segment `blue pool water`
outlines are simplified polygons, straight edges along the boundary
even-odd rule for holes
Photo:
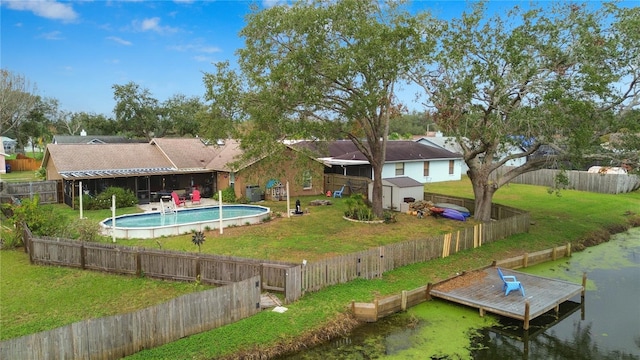
[[[154,213],[134,214],[120,216],[116,218],[116,227],[121,228],[144,228],[186,224],[211,221],[220,219],[219,212],[219,206],[213,207],[205,207],[190,209],[179,210],[174,213],[163,215],[158,212]],[[269,213],[270,209],[265,207],[253,205],[222,205],[222,219],[238,218]],[[108,227],[112,226],[112,219],[107,219],[101,223]]]

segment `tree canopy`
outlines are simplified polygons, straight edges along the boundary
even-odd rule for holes
[[[454,136],[461,146],[475,194],[475,218],[486,221],[490,219],[490,207],[494,192],[520,174],[544,167],[556,166],[563,161],[581,162],[588,154],[601,154],[600,135],[617,130],[620,115],[638,105],[639,48],[640,8],[622,9],[610,4],[593,11],[587,4],[560,3],[547,10],[534,7],[524,10],[516,7],[507,15],[486,18],[484,4],[478,3],[460,18],[443,24],[436,51],[431,55],[425,54],[422,65],[411,74],[426,94],[426,106],[435,112],[437,126],[449,136]],[[508,161],[519,157],[527,157],[527,162],[497,177],[493,173]],[[514,147],[525,149],[523,153],[513,153],[508,150]],[[547,150],[544,154],[540,151],[544,146]]]
[[[219,65],[217,73],[205,75],[208,98],[212,103],[211,112],[223,118],[218,123],[234,124],[240,121],[250,120],[251,124],[242,135],[248,154],[264,153],[286,139],[350,139],[370,162],[374,175],[374,182],[372,199],[374,213],[382,218],[382,188],[381,177],[390,119],[399,115],[402,107],[397,101],[395,87],[405,79],[408,70],[416,60],[418,49],[430,45],[428,34],[420,30],[425,23],[421,16],[409,16],[396,2],[360,1],[302,1],[289,6],[277,6],[250,14],[241,35],[245,38],[245,47],[239,50],[239,73],[235,73],[223,65]],[[233,106],[226,94],[215,90],[232,90],[236,101]]]
[[[0,69],[0,134],[4,135],[9,131],[20,126],[21,123],[26,120],[29,114],[34,108],[38,100],[36,93],[36,85],[22,75],[14,73],[6,69]]]

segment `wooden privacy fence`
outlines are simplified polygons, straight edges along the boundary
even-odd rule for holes
[[[492,211],[496,221],[476,225],[452,233],[386,245],[368,250],[322,260],[304,265],[301,270],[301,292],[317,291],[327,286],[343,283],[359,278],[370,279],[381,277],[383,273],[400,267],[441,257],[446,257],[461,251],[479,247],[483,244],[493,242],[507,237],[514,234],[528,232],[530,224],[530,214],[524,211],[500,205],[494,205]],[[446,202],[464,206],[473,211],[473,200],[425,193],[425,199],[436,202]]]
[[[565,171],[568,181],[568,189],[600,193],[611,194],[615,194],[631,192],[640,188],[640,176],[629,174],[609,174],[589,173],[586,171],[572,171]],[[556,177],[560,172],[560,170],[548,169],[541,169],[517,176],[511,182],[515,183],[550,187],[554,186]],[[500,177],[507,171],[511,169],[510,167],[499,168],[492,176],[492,180]]]
[[[300,297],[298,265],[272,261],[257,260],[207,254],[187,253],[182,252],[123,246],[112,244],[96,243],[44,237],[40,238],[32,237],[26,229],[25,248],[29,254],[32,263],[63,266],[103,271],[113,273],[134,275],[178,281],[200,281],[207,284],[222,285],[238,282],[259,274],[263,289],[285,292],[285,302],[292,302]]]
[[[18,198],[27,198],[32,199],[38,193],[40,203],[44,204],[53,203],[58,203],[58,191],[59,181],[34,181],[36,182],[6,183],[5,182],[3,192],[8,195]]]
[[[373,322],[397,312],[404,311],[408,308],[419,304],[430,299],[430,292],[433,287],[439,283],[434,284],[428,284],[412,290],[405,290],[398,294],[376,299],[371,303],[352,302],[351,309],[356,319],[368,322]],[[566,245],[536,252],[530,254],[526,253],[519,256],[501,260],[494,261],[490,266],[495,267],[511,268],[512,269],[521,268],[549,261],[553,261],[563,257],[570,257],[571,253],[571,244]],[[451,279],[446,279],[440,282],[447,281]]]
[[[242,281],[225,286],[178,297],[165,303],[130,313],[82,321],[52,330],[29,335],[0,342],[0,359],[118,359],[145,349],[151,348],[175,341],[181,338],[206,331],[235,322],[253,315],[260,311],[260,276],[254,276]]]
[[[31,158],[23,158],[19,159],[8,159],[4,161],[11,166],[11,171],[33,171],[37,170],[41,167],[42,161]]]

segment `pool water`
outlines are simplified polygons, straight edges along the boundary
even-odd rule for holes
[[[112,225],[114,220],[110,218],[102,221],[103,234],[110,235],[120,238],[152,238],[162,236],[180,235],[185,233],[220,228],[220,206],[214,206],[189,209],[183,209],[165,214],[159,212],[123,215],[115,218],[115,229]],[[222,226],[226,227],[260,223],[270,215],[270,208],[256,205],[222,205]]]

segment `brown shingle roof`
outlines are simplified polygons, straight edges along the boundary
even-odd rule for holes
[[[48,144],[47,149],[50,160],[54,162],[56,169],[60,172],[68,171],[113,170],[144,168],[167,168],[172,167],[171,162],[160,152],[155,148],[146,143],[131,143],[127,144]]]
[[[214,145],[206,145],[198,138],[156,138],[151,141],[151,144],[156,146],[177,169],[205,169],[208,163],[220,152],[220,148]]]
[[[209,169],[213,169],[221,171],[225,171],[230,172],[240,170],[238,169],[232,169],[230,164],[239,160],[243,153],[239,142],[234,140],[225,140],[223,144],[213,146],[218,149],[217,150],[215,155],[209,162],[206,166]]]

